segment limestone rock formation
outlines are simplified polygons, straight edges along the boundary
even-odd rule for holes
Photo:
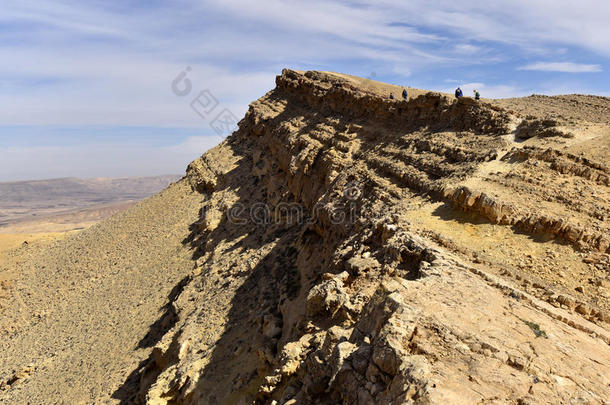
[[[277,79],[277,88],[252,104],[234,136],[190,165],[187,179],[205,197],[201,226],[193,231],[191,242],[198,252],[197,272],[175,303],[178,320],[155,350],[162,352],[142,384],[138,399],[151,403],[259,403],[282,404],[327,403],[367,404],[507,402],[512,403],[603,403],[609,396],[610,355],[606,296],[579,293],[553,276],[566,258],[600,257],[600,267],[580,266],[587,276],[608,279],[608,162],[594,162],[561,149],[579,138],[554,129],[556,122],[537,121],[488,102],[452,98],[438,93],[423,93],[408,102],[391,100],[361,87],[357,79],[327,73],[284,71]],[[557,260],[543,263],[541,273],[510,263],[542,245],[549,249]],[[472,222],[498,233],[495,252],[478,243],[487,235],[460,235]],[[576,201],[564,195],[580,189]],[[443,231],[455,221],[452,235]]]
[[[132,209],[121,218],[147,218],[145,231],[99,245],[105,251],[140,238],[153,259],[137,271],[151,276],[138,284],[152,289],[151,301],[164,290],[151,287],[150,277],[170,291],[161,313],[135,351],[141,361],[128,369],[111,398],[91,388],[91,396],[65,382],[60,384],[64,394],[45,391],[41,375],[54,367],[52,358],[35,358],[28,378],[0,369],[1,398],[13,404],[46,396],[54,401],[98,403],[117,401],[156,404],[461,404],[484,403],[537,404],[607,403],[610,393],[609,277],[610,273],[610,137],[610,100],[586,95],[479,101],[412,89],[410,101],[387,99],[397,87],[341,74],[284,70],[276,81],[276,88],[252,104],[233,135],[189,165],[185,178],[159,196]],[[118,335],[103,350],[119,363],[131,344],[125,327],[94,323],[107,335]],[[100,267],[113,274],[107,286],[119,285],[135,264],[118,255],[114,266]],[[91,248],[94,233],[115,229],[103,224],[68,241],[73,252]],[[86,376],[86,384],[117,380],[118,371]],[[150,213],[166,212],[161,229],[150,226]],[[11,344],[17,347],[28,333],[16,331]],[[88,346],[103,364],[99,341]],[[89,320],[71,314],[89,334]],[[169,250],[183,259],[175,263],[165,260]],[[75,345],[74,356],[87,356],[83,345]],[[193,257],[186,265],[180,243]],[[52,316],[39,327],[54,328]],[[33,269],[40,263],[27,259]],[[128,326],[139,332],[136,321]]]

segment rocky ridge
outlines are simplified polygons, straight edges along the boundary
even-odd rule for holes
[[[197,250],[197,268],[174,306],[177,322],[154,349],[154,361],[146,366],[138,399],[152,403],[355,403],[361,404],[509,402],[518,403],[603,402],[609,395],[607,380],[610,362],[607,301],[575,297],[562,286],[486,260],[413,223],[411,215],[430,203],[459,215],[463,210],[506,228],[508,233],[524,233],[561,245],[575,256],[581,250],[598,266],[591,272],[608,278],[608,199],[572,206],[564,203],[560,214],[544,203],[560,197],[560,189],[529,180],[528,176],[562,176],[568,183],[586,182],[589,190],[607,196],[607,165],[555,149],[521,144],[516,136],[523,127],[523,118],[492,103],[428,93],[407,102],[391,100],[359,88],[358,84],[330,73],[285,71],[277,79],[277,88],[251,105],[236,134],[189,166],[186,179],[205,196],[200,222],[194,225],[189,243]],[[573,138],[528,124],[530,140],[557,138],[559,144]]]
[[[610,395],[609,269],[609,174],[610,127],[603,117],[610,100],[588,96],[534,97],[504,100],[457,100],[445,94],[409,89],[410,101],[387,99],[390,91],[400,95],[399,87],[341,74],[284,70],[276,81],[276,88],[251,104],[236,133],[189,165],[185,177],[162,193],[86,231],[46,248],[29,247],[10,254],[24,280],[15,280],[17,294],[12,301],[0,301],[14,325],[3,342],[0,399],[6,403],[42,402],[185,404],[293,404],[514,403],[519,404],[604,403]],[[50,308],[29,319],[30,308]]]

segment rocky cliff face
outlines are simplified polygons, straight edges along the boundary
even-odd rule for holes
[[[166,321],[173,326],[154,347],[151,361],[142,366],[139,399],[153,404],[180,403],[336,403],[363,404],[508,402],[513,403],[601,403],[609,397],[610,358],[608,324],[609,222],[608,164],[569,151],[593,138],[582,138],[576,127],[553,131],[527,122],[525,116],[491,101],[457,100],[437,93],[424,93],[407,102],[388,99],[352,78],[327,73],[283,71],[276,88],[251,105],[237,132],[189,166],[185,180],[202,195],[201,215],[185,242],[195,250],[196,267],[170,305]],[[608,131],[598,138],[607,143]]]

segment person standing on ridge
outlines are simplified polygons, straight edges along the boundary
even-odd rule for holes
[[[404,100],[407,100],[408,98],[408,93],[406,89],[403,89],[402,96]]]
[[[480,100],[480,94],[475,88],[474,92],[475,96],[475,100]]]
[[[458,87],[455,91],[455,97],[459,99],[459,98],[463,96],[463,93],[460,87]]]

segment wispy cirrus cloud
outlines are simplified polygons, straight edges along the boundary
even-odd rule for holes
[[[607,15],[610,15],[610,2],[601,2],[597,0],[583,0],[576,2],[569,0],[499,0],[491,2],[484,0],[469,0],[457,2],[450,0],[409,0],[405,1],[383,0],[364,0],[367,4],[384,9],[398,20],[420,27],[449,30],[456,41],[461,40],[491,41],[516,46],[525,51],[539,52],[558,45],[576,46],[606,56],[610,56],[610,39]]]
[[[36,126],[36,131],[57,126],[74,128],[73,144],[83,145],[88,136],[77,131],[91,125],[102,125],[121,133],[128,127],[134,129],[121,141],[113,137],[113,147],[133,148],[130,141],[147,136],[147,127],[177,128],[172,141],[182,149],[193,130],[201,129],[201,137],[213,132],[191,109],[189,103],[200,90],[208,89],[239,118],[250,102],[274,86],[274,77],[283,67],[340,71],[380,80],[431,89],[447,87],[442,78],[450,77],[458,83],[476,85],[485,97],[517,96],[545,90],[610,93],[610,79],[589,73],[602,71],[610,60],[610,2],[558,0],[465,0],[457,3],[453,0],[311,0],[260,0],[209,0],[143,1],[3,0],[0,15],[0,138],[0,162],[9,160],[7,145],[21,145],[11,133],[12,125]],[[177,98],[170,90],[170,81],[187,66],[192,66],[193,95]],[[69,144],[68,137],[49,130],[44,145]],[[88,159],[70,161],[76,171],[87,172],[86,165],[97,160],[90,153]],[[180,167],[185,165],[184,156],[164,144],[162,153],[171,154]],[[50,161],[38,160],[40,173],[49,173]],[[0,179],[15,175],[4,165]],[[89,144],[103,145],[98,137]],[[539,62],[556,59],[573,62]],[[546,71],[542,83],[538,71]],[[566,83],[566,72],[570,72],[570,83]],[[123,166],[129,176],[129,167]]]
[[[598,64],[586,64],[567,62],[537,62],[518,67],[518,70],[533,71],[559,72],[566,73],[594,73],[603,71],[602,66]]]
[[[439,77],[454,76],[464,82],[484,81],[491,84],[497,71],[524,68],[521,72],[536,70],[579,73],[601,71],[603,63],[581,64],[528,62],[529,53],[562,52],[562,58],[570,58],[569,46],[575,46],[605,55],[610,47],[610,29],[601,14],[610,10],[610,4],[582,0],[577,7],[565,0],[501,0],[491,3],[480,0],[469,0],[457,3],[448,0],[360,1],[354,2],[297,0],[287,3],[277,0],[254,2],[243,0],[179,0],[175,2],[76,2],[64,0],[5,0],[0,18],[0,59],[7,61],[0,66],[0,99],[5,107],[0,112],[0,124],[59,125],[113,124],[118,125],[198,125],[189,112],[168,90],[168,83],[186,64],[203,77],[196,82],[212,91],[241,113],[250,101],[273,85],[273,76],[286,66],[305,69],[338,70],[365,76],[375,71],[378,79],[398,82],[408,79],[410,84],[424,86],[432,72]],[[522,87],[528,88],[527,78],[520,78]],[[520,58],[518,67],[510,63]],[[579,23],[572,23],[577,14]]]
[[[140,176],[184,173],[185,164],[200,156],[202,152],[219,143],[218,136],[189,136],[171,145],[157,145],[144,141],[137,142],[133,140],[127,142],[119,139],[112,139],[105,141],[96,140],[90,143],[61,145],[0,146],[0,172],[5,176],[0,176],[0,181],[9,181],[66,177],[105,177]]]

